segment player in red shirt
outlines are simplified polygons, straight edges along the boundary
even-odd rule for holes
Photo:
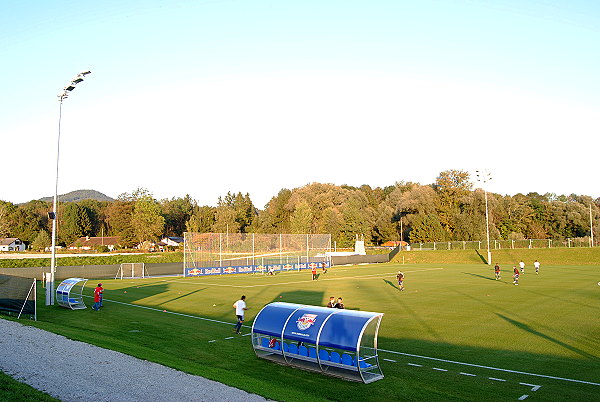
[[[92,307],[94,310],[99,311],[99,310],[102,305],[102,294],[104,290],[102,286],[102,283],[98,283],[98,285],[94,290],[94,303]]]
[[[499,264],[496,263],[495,266],[495,274],[496,280],[497,280],[501,279],[500,274],[500,270],[501,272]]]
[[[317,273],[316,264],[314,264],[312,268],[312,280],[316,280],[317,278]]]
[[[513,266],[514,276],[513,274],[514,281],[512,282],[516,285],[518,285],[519,275],[520,275],[519,270],[516,266]]]

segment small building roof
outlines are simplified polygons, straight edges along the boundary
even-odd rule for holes
[[[106,236],[104,237],[81,237],[73,242],[69,247],[90,247],[99,246],[118,245],[121,240],[120,236]]]
[[[0,238],[0,245],[9,245],[13,243],[17,240],[20,240],[17,238]]]

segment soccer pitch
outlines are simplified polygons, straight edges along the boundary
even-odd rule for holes
[[[512,272],[504,265],[501,280],[495,281],[493,268],[482,264],[381,264],[333,268],[312,282],[310,272],[284,272],[275,276],[235,275],[194,278],[154,278],[139,280],[103,280],[105,305],[99,313],[91,310],[72,311],[56,307],[39,306],[37,326],[79,340],[115,350],[215,380],[277,400],[516,400],[600,400],[600,272],[598,266],[543,266],[538,276],[529,266],[516,287],[512,283]],[[343,297],[346,308],[385,313],[379,333],[380,362],[386,378],[368,385],[338,379],[279,365],[255,357],[248,334],[253,318],[264,305],[276,301],[325,306],[330,296]],[[249,307],[242,336],[232,334],[235,317],[232,305],[243,294]],[[405,275],[405,292],[398,291],[394,275],[400,269]],[[91,296],[91,285],[85,294]]]

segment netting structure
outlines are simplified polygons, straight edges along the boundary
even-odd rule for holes
[[[331,234],[269,234],[247,233],[199,233],[185,232],[184,237],[184,276],[196,276],[222,274],[247,273],[274,273],[278,271],[286,271],[308,269],[315,267],[330,267],[330,261],[326,254],[331,248]]]
[[[144,263],[122,263],[119,268],[116,274],[115,279],[124,279],[144,278],[149,277]]]
[[[32,278],[26,278],[8,275],[0,275],[0,312],[19,318],[24,315],[32,319],[36,320],[36,280]]]

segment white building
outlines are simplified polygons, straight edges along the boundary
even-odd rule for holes
[[[16,238],[0,238],[0,251],[25,251],[26,247],[26,246],[20,239]]]

